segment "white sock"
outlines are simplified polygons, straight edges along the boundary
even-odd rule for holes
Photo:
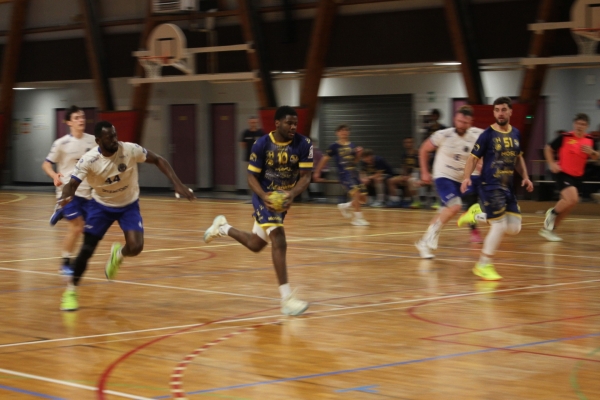
[[[363,217],[363,213],[361,212],[354,212],[354,217],[357,219],[362,219]]]
[[[390,196],[390,200],[394,202],[398,202],[400,201],[400,197],[398,196]]]
[[[506,223],[506,218],[502,218],[502,219],[498,221],[494,221],[491,225],[488,233],[485,238],[482,250],[482,254],[493,256],[499,246],[506,231],[507,221]]]
[[[227,236],[230,229],[232,226],[228,224],[226,224],[219,227],[219,232]]]
[[[123,247],[122,247],[118,250],[117,254],[117,258],[118,260],[122,260],[124,257],[123,252],[122,254]]]
[[[67,290],[71,291],[75,291],[76,290],[76,286],[71,282],[67,284]]]
[[[492,263],[492,258],[482,254],[480,257],[478,264],[481,265],[486,265]]]
[[[289,296],[291,295],[291,288],[288,282],[287,284],[280,285],[279,288],[280,294],[282,299],[284,299]]]
[[[440,220],[438,218],[435,223],[431,224],[428,228],[427,234],[428,233],[433,234],[437,233],[441,229],[442,225]]]
[[[475,218],[476,221],[481,222],[487,223],[487,214],[483,213],[479,213],[481,214],[476,214],[474,218]]]
[[[385,196],[382,192],[381,194],[377,194],[377,200],[378,202],[383,203],[385,200]]]
[[[71,258],[71,256],[72,256],[70,252],[66,251],[62,251],[62,258]]]

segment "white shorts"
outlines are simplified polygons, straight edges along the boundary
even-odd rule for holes
[[[257,234],[260,238],[266,242],[270,242],[269,236],[271,232],[278,228],[280,228],[280,226],[270,226],[265,229],[263,228],[255,221],[252,229],[252,233]]]

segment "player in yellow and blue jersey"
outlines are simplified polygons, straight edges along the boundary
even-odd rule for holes
[[[258,139],[253,145],[248,168],[248,184],[253,193],[252,203],[254,208],[254,224],[252,232],[244,232],[230,226],[223,215],[217,216],[210,227],[205,231],[204,240],[207,244],[217,237],[230,236],[253,252],[260,252],[270,240],[272,244],[272,257],[279,284],[281,299],[281,312],[286,315],[300,315],[308,308],[309,304],[296,298],[289,285],[287,276],[286,255],[287,244],[283,223],[288,209],[296,196],[300,195],[309,186],[313,164],[313,146],[310,139],[297,133],[298,119],[296,111],[287,105],[277,108],[275,115],[275,131]],[[286,193],[286,210],[278,213],[269,199],[269,193],[280,190]]]
[[[512,107],[511,100],[506,97],[500,97],[493,102],[493,112],[496,123],[487,128],[478,138],[471,152],[472,157],[467,161],[464,172],[464,179],[461,185],[461,192],[465,192],[471,184],[471,176],[479,159],[483,157],[483,164],[481,172],[480,194],[484,203],[485,213],[481,213],[478,203],[471,207],[472,220],[487,221],[491,226],[485,240],[479,261],[473,269],[474,274],[486,280],[498,280],[502,278],[495,270],[491,260],[501,241],[504,234],[515,235],[521,231],[521,214],[513,188],[513,175],[516,170],[523,179],[522,184],[530,193],[533,189],[533,184],[529,179],[525,162],[522,155],[519,130],[510,125],[510,118],[512,114]]]

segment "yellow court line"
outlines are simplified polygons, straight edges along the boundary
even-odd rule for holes
[[[6,204],[15,202],[20,201],[26,198],[27,198],[27,196],[22,194],[14,193],[8,193],[0,192],[0,195],[6,194],[7,195],[12,195],[17,196],[17,199],[12,200],[3,202],[0,202],[0,204]]]

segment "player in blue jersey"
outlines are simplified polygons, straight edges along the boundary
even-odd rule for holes
[[[372,149],[363,149],[361,156],[361,160],[360,177],[361,181],[367,188],[369,196],[376,195],[376,200],[369,205],[372,207],[385,207],[385,191],[387,187],[390,196],[397,196],[397,178],[392,168],[383,157],[376,155]]]
[[[467,161],[464,172],[464,179],[461,185],[461,192],[465,192],[471,184],[471,176],[480,158],[483,158],[480,192],[483,198],[485,213],[482,213],[478,204],[471,207],[471,222],[477,221],[487,221],[491,226],[485,239],[480,258],[473,269],[474,274],[486,280],[498,280],[502,278],[496,271],[492,263],[492,259],[501,241],[504,234],[515,235],[521,231],[521,214],[513,188],[513,174],[516,170],[523,177],[522,184],[530,193],[533,189],[533,185],[528,176],[526,165],[522,155],[520,143],[520,132],[509,124],[512,113],[512,107],[511,100],[506,97],[500,97],[493,102],[493,112],[496,123],[487,128],[479,137],[471,152],[472,157]]]
[[[360,208],[361,204],[366,204],[367,191],[365,185],[360,182],[359,172],[357,166],[362,151],[362,147],[357,147],[349,141],[350,129],[348,125],[340,125],[336,130],[338,141],[330,145],[326,153],[313,173],[313,181],[318,182],[323,180],[321,177],[321,171],[330,158],[334,158],[340,182],[345,189],[352,200],[350,202],[338,204],[338,208],[344,217],[348,218],[352,218],[351,223],[356,226],[368,226],[369,224],[364,218]],[[354,215],[350,210],[352,207],[354,211]]]
[[[253,193],[252,202],[254,209],[254,224],[252,232],[241,231],[229,225],[223,215],[217,216],[204,235],[204,240],[207,244],[217,237],[230,236],[253,252],[259,252],[271,241],[273,262],[278,280],[281,299],[281,312],[286,315],[300,315],[308,308],[309,304],[296,298],[288,282],[286,260],[287,245],[283,222],[289,208],[294,198],[302,193],[309,186],[313,164],[313,147],[310,139],[296,133],[298,119],[296,111],[287,105],[277,108],[275,115],[275,131],[258,139],[252,147],[248,169],[248,183]],[[286,212],[276,212],[269,198],[269,193],[278,190],[286,192]]]

